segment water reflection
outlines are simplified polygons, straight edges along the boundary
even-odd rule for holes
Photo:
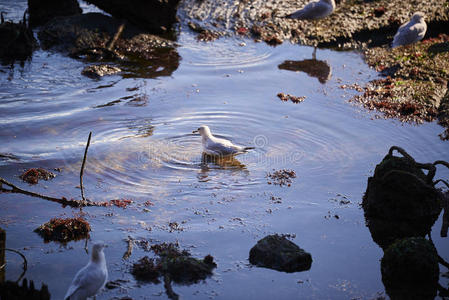
[[[205,153],[202,153],[201,161],[200,166],[200,171],[198,175],[198,180],[201,182],[205,182],[209,181],[209,172],[213,169],[217,169],[217,167],[220,169],[224,169],[236,171],[244,171],[249,173],[245,164],[241,163],[235,156],[212,156]]]
[[[325,61],[316,59],[316,47],[312,55],[312,59],[307,59],[299,61],[286,60],[277,67],[280,69],[297,72],[299,71],[307,73],[309,76],[317,78],[319,82],[323,84],[331,78],[331,73],[332,73],[330,65]]]

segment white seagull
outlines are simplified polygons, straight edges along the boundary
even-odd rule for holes
[[[105,256],[103,250],[105,246],[103,242],[98,242],[93,245],[91,259],[87,265],[78,271],[71,284],[63,300],[84,300],[88,297],[94,296],[99,290],[103,288],[108,278],[108,274]]]
[[[300,10],[286,16],[286,17],[291,19],[312,20],[321,19],[326,17],[333,13],[335,9],[336,5],[334,0],[316,0],[309,3]]]
[[[392,48],[398,47],[398,46],[411,44],[419,41],[423,39],[425,35],[427,28],[424,18],[425,18],[425,14],[421,12],[416,12],[412,17],[410,21],[400,26],[397,32],[394,37],[392,44]]]
[[[211,132],[208,126],[203,125],[196,130],[192,132],[201,134],[202,140],[203,150],[206,154],[214,156],[223,156],[240,154],[246,152],[247,150],[254,149],[254,147],[247,147],[239,146],[234,144],[230,141],[225,139],[219,138],[214,137]]]

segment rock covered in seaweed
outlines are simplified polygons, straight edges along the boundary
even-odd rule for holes
[[[16,60],[22,61],[27,59],[31,57],[32,53],[37,47],[37,43],[33,35],[32,31],[27,25],[25,15],[23,21],[18,23],[14,23],[9,21],[4,21],[3,12],[1,17],[2,21],[0,25],[0,59],[5,63],[10,63]]]
[[[0,282],[0,299],[17,300],[21,300],[25,299],[30,300],[50,300],[50,294],[47,285],[43,284],[40,290],[36,289],[33,281],[31,280],[28,285],[28,279],[24,278],[21,286],[19,283],[11,281]]]
[[[180,250],[176,244],[166,243],[159,244],[152,245],[150,249],[159,257],[155,258],[151,258],[146,256],[140,259],[137,263],[133,264],[131,272],[137,280],[147,281],[156,283],[160,282],[159,278],[169,274],[170,279],[177,283],[184,284],[191,284],[203,280],[212,275],[212,270],[217,266],[210,254],[201,259],[193,258],[187,250]]]
[[[391,299],[434,299],[436,295],[439,277],[438,254],[435,248],[431,242],[421,237],[412,237],[399,240],[392,244],[385,252],[381,262],[381,266],[382,280],[385,286],[387,292]]]
[[[250,263],[258,266],[286,272],[297,272],[311,269],[312,259],[311,255],[289,240],[285,236],[274,234],[276,235],[269,235],[258,241],[256,245],[250,250],[249,257]]]
[[[430,164],[422,164],[418,163],[403,150],[397,147],[392,147],[389,152],[380,163],[376,166],[374,175],[368,179],[368,185],[362,203],[366,217],[376,217],[388,220],[402,220],[417,221],[438,216],[441,210],[441,200],[442,194],[434,186],[432,181],[433,177],[431,170],[427,176],[422,170],[423,167],[430,168],[435,167]],[[391,153],[395,150],[400,150],[404,157],[399,157],[395,156]]]

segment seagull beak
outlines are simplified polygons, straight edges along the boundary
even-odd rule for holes
[[[194,133],[199,133],[199,130],[195,130],[191,132],[193,133],[196,134]]]

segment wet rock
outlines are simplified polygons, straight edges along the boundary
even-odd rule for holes
[[[418,163],[402,149],[398,147],[392,147],[381,163],[377,165],[373,176],[368,179],[368,185],[362,203],[363,208],[367,217],[377,218],[396,221],[402,220],[419,222],[421,220],[432,219],[440,214],[442,194],[433,185],[433,177],[435,173],[435,167],[431,164],[422,164]],[[392,156],[394,150],[400,151],[403,157]],[[429,173],[427,175],[423,172],[423,168],[428,169]]]
[[[158,0],[132,0],[128,1],[116,0],[87,0],[87,2],[95,5],[106,12],[119,19],[125,19],[137,26],[152,33],[162,33],[171,29],[172,25],[176,22],[177,7],[180,0],[166,0],[162,1]]]
[[[275,234],[276,235],[269,235],[258,241],[256,245],[250,250],[249,257],[250,263],[259,266],[285,272],[297,272],[311,269],[312,259],[311,255],[283,236]]]
[[[0,60],[4,63],[11,63],[17,60],[22,61],[27,59],[31,56],[33,51],[37,46],[37,44],[32,31],[26,24],[25,16],[23,21],[19,23],[15,23],[7,21],[3,21],[3,14],[2,17],[2,22],[0,25]]]
[[[52,49],[66,53],[75,58],[85,58],[91,61],[113,61],[118,63],[124,77],[136,76],[145,77],[169,76],[179,65],[180,57],[175,48],[177,44],[171,41],[154,35],[144,33],[139,29],[131,24],[124,24],[118,20],[98,13],[90,13],[77,16],[55,18],[42,27],[38,34],[43,49]],[[115,35],[120,31],[120,35]]]
[[[30,17],[30,26],[33,27],[43,25],[53,18],[59,16],[67,16],[81,14],[82,11],[77,0],[28,0],[28,9]]]
[[[366,216],[366,224],[371,234],[373,241],[385,250],[396,240],[411,237],[424,237],[431,232],[433,226],[438,218],[438,214],[417,220],[388,220]]]
[[[413,237],[400,240],[391,245],[385,252],[381,262],[381,266],[382,280],[385,286],[387,294],[393,299],[434,299],[437,293],[438,282],[439,278],[438,254],[432,243],[425,239],[420,237]]]
[[[48,180],[53,178],[57,176],[53,173],[42,168],[32,168],[27,170],[22,174],[21,173],[20,178],[24,181],[30,184],[37,184],[39,179]]]
[[[92,78],[96,79],[107,75],[112,75],[121,72],[121,69],[117,67],[109,65],[93,65],[85,67],[82,71],[81,74],[86,76]]]
[[[77,240],[89,238],[89,232],[91,231],[90,224],[86,220],[81,217],[77,217],[75,218],[54,218],[34,230],[37,233],[42,237],[43,237],[45,242],[54,241],[65,243],[73,240]]]
[[[27,279],[23,279],[22,285],[16,282],[8,281],[4,282],[0,282],[0,299],[17,300],[29,299],[30,300],[50,300],[50,294],[47,285],[43,284],[40,290],[36,289],[35,288],[33,280],[28,283]]]
[[[319,82],[323,84],[331,78],[331,68],[327,62],[325,61],[314,59],[305,59],[307,60],[295,61],[287,60],[278,66],[279,69],[287,70],[297,72],[299,71],[307,73],[309,76],[317,78]]]

